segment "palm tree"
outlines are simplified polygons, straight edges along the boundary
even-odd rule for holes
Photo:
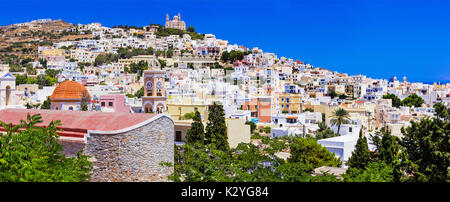
[[[339,134],[340,129],[340,125],[349,123],[350,117],[349,113],[344,109],[342,108],[337,108],[333,113],[331,117],[333,118],[330,121],[330,122],[333,126],[337,125],[338,127],[337,133]]]

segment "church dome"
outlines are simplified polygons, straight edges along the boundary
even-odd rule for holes
[[[86,97],[90,98],[90,96],[86,88],[81,84],[77,82],[69,80],[66,80],[58,85],[54,90],[52,95],[49,97],[52,99],[80,99],[84,97]]]

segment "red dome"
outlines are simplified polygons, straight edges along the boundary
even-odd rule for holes
[[[86,88],[81,84],[77,82],[69,80],[66,80],[58,85],[54,90],[52,95],[49,97],[52,99],[81,99],[84,97],[90,98],[90,96]]]

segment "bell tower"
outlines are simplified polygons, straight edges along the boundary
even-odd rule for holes
[[[150,69],[143,72],[144,78],[144,95],[142,98],[142,104],[143,112],[148,113],[162,113],[167,111],[167,97],[165,93],[165,71],[155,67],[153,64],[156,62],[157,66],[159,66],[159,63],[157,61],[152,61]]]

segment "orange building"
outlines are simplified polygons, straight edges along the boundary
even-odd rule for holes
[[[243,104],[243,110],[247,110],[251,111],[251,117],[253,118],[257,118],[259,123],[260,122],[265,123],[270,123],[271,121],[271,98],[269,97],[262,97],[258,98],[252,98],[251,101],[245,101]]]

